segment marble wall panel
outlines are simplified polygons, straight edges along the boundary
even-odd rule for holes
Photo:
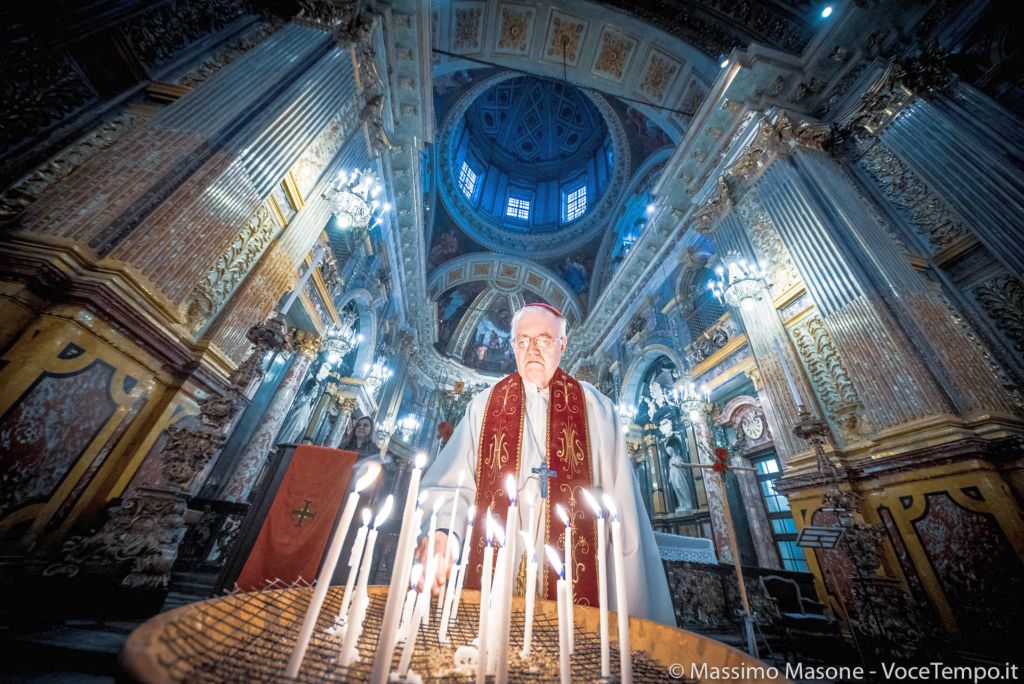
[[[111,395],[110,388],[116,368],[98,358],[80,371],[64,374],[43,371],[36,380],[18,399],[0,420],[0,451],[3,455],[0,465],[0,518],[28,504],[47,501],[116,410],[117,406]],[[84,351],[69,344],[66,354],[80,354]]]

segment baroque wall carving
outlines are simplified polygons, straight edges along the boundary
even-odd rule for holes
[[[249,11],[248,4],[237,0],[173,0],[132,20],[124,26],[123,31],[140,61],[151,69],[167,64],[183,49],[195,41],[224,27]]]
[[[800,277],[788,249],[782,241],[776,228],[763,206],[753,193],[749,193],[737,208],[737,214],[746,227],[758,260],[763,270],[767,273],[772,295],[777,295],[799,281]]]
[[[268,36],[280,28],[283,23],[279,20],[258,22],[254,28],[230,42],[196,67],[192,69],[179,80],[178,84],[183,86],[192,87],[206,80],[215,73],[258,45]]]
[[[889,149],[879,144],[872,147],[862,158],[859,163],[875,182],[886,198],[907,217],[914,230],[925,238],[933,251],[938,251],[971,233],[935,193]]]
[[[1014,345],[1018,352],[1024,352],[1024,284],[1006,273],[989,280],[973,290],[973,295],[984,311],[1000,330]]]
[[[846,432],[848,438],[864,433],[867,427],[864,423],[863,406],[845,368],[820,316],[814,315],[806,319],[792,329],[793,338],[800,356],[832,420]]]
[[[194,333],[198,332],[225,303],[271,243],[280,228],[265,201],[254,212],[226,251],[214,264],[203,280],[191,294],[185,305],[188,328]]]
[[[19,60],[5,63],[3,76],[0,80],[0,96],[5,105],[0,116],[0,158],[4,157],[71,117],[96,101],[96,95],[71,57],[63,53],[48,53],[34,49],[23,54]]]
[[[74,172],[95,155],[111,147],[140,121],[139,116],[126,112],[122,112],[102,123],[94,130],[44,163],[8,189],[0,199],[0,222],[8,222],[18,215],[34,202],[56,183]]]

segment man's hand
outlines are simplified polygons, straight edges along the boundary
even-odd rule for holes
[[[416,556],[426,572],[429,559],[431,553],[438,555],[435,575],[432,579],[432,595],[439,595],[442,588],[447,580],[451,565],[446,555],[446,548],[448,541],[447,533],[440,531],[435,531],[432,550],[428,551],[428,538],[424,538],[417,549]],[[429,578],[423,577],[417,587],[419,590]]]

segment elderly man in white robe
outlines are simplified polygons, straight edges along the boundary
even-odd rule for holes
[[[530,304],[519,310],[513,318],[511,331],[517,371],[471,401],[461,422],[423,478],[422,487],[434,501],[439,493],[447,494],[445,506],[439,511],[438,521],[448,522],[456,490],[459,498],[454,534],[457,539],[465,529],[469,505],[476,504],[476,531],[470,551],[466,587],[479,588],[483,538],[483,517],[488,507],[503,522],[509,502],[503,485],[509,472],[516,478],[520,530],[529,528],[529,500],[538,503],[539,523],[527,533],[536,540],[537,559],[543,562],[545,542],[561,548],[563,523],[551,514],[559,503],[569,512],[573,525],[575,603],[596,606],[596,516],[580,495],[583,488],[612,496],[622,523],[629,614],[672,626],[676,624],[666,578],[651,527],[625,447],[625,440],[614,403],[586,382],[578,382],[558,367],[567,345],[566,322],[560,312],[546,304]],[[537,595],[543,598],[554,598],[554,573],[550,570],[537,580]],[[452,564],[443,559],[438,565],[433,590],[438,594]],[[448,531],[436,531],[432,551],[444,558]],[[422,540],[417,553],[423,563],[427,560],[428,539]],[[615,587],[614,568],[608,562],[609,588]],[[612,610],[617,610],[613,591],[609,592]],[[459,489],[460,473],[466,481]]]

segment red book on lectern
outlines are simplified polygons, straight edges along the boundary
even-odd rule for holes
[[[309,445],[297,447],[246,563],[237,580],[237,584],[244,592],[265,588],[267,580],[279,579],[287,584],[302,578],[310,583],[315,579],[341,507],[347,493],[357,453]]]

